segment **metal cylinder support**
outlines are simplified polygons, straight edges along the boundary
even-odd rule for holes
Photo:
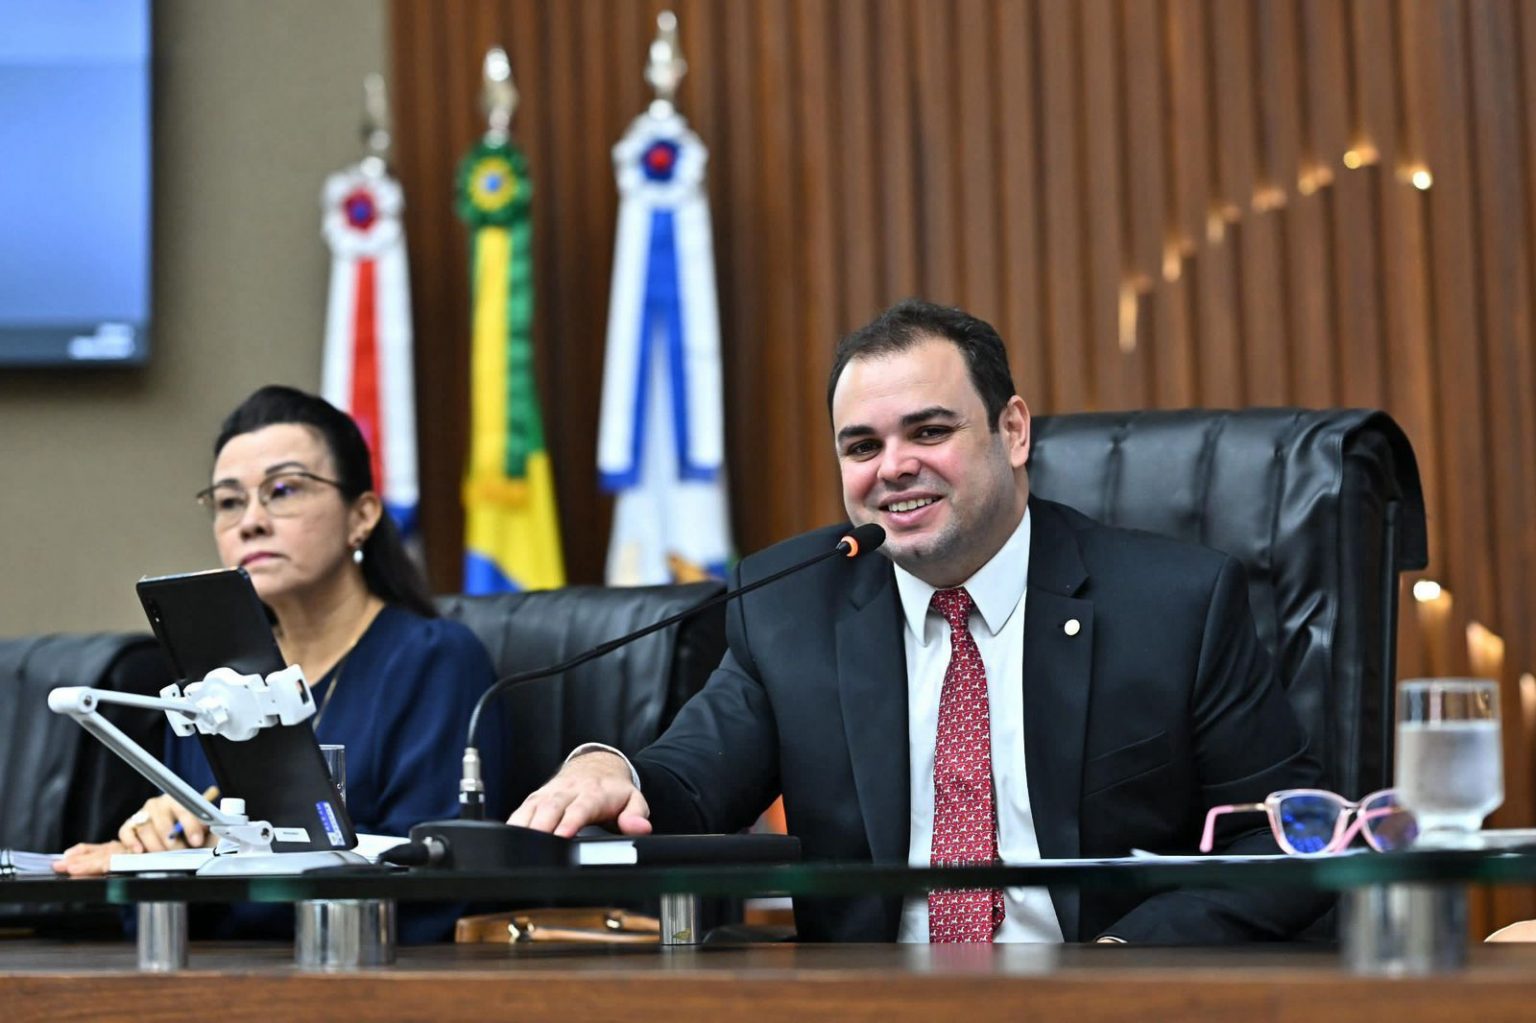
[[[1397,975],[1424,974],[1462,969],[1466,964],[1468,953],[1467,887],[1456,884],[1404,884],[1366,886],[1346,891],[1340,897],[1340,944],[1346,967],[1358,973]]]
[[[188,959],[188,920],[186,903],[177,902],[144,902],[137,905],[137,945],[139,970],[147,972],[172,972],[185,969]]]
[[[673,894],[660,895],[660,941],[663,946],[690,946],[699,944],[702,939],[700,932],[700,915],[697,895],[692,894]]]
[[[387,899],[363,899],[359,900],[307,900],[295,904],[295,962],[302,969],[338,971],[388,965],[395,961],[396,937],[396,903]]]

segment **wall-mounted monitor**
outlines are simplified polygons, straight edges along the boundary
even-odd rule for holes
[[[5,0],[0,3],[0,366],[92,366],[143,362],[149,345],[151,249],[151,0]]]

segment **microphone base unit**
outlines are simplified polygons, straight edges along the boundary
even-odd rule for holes
[[[535,867],[568,867],[571,863],[572,841],[548,833],[495,821],[452,819],[418,824],[409,829],[410,843],[440,848],[442,853],[429,861],[428,868],[472,871]]]

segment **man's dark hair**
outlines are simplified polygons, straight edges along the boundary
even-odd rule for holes
[[[340,492],[349,504],[375,487],[369,449],[354,419],[322,398],[287,386],[267,385],[252,393],[223,421],[213,448],[215,458],[232,438],[273,425],[293,424],[307,427],[319,436],[331,455]],[[407,553],[390,514],[386,511],[363,544],[363,574],[368,590],[389,604],[399,605],[427,618],[438,616],[419,569]]]
[[[1016,393],[1008,364],[1005,346],[994,328],[988,323],[959,309],[915,299],[906,299],[883,311],[875,320],[842,338],[837,346],[827,388],[827,403],[830,416],[835,389],[843,369],[854,359],[887,356],[905,351],[929,339],[947,340],[959,348],[966,361],[971,381],[983,401],[991,431],[997,433],[1001,411]]]

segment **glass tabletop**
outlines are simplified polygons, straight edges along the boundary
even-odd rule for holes
[[[1478,883],[1488,884],[1536,882],[1536,852],[1428,851],[1385,854],[1361,853],[1337,856],[1241,859],[1203,858],[1168,860],[1145,858],[1105,861],[1055,861],[1013,866],[932,869],[864,864],[812,863],[765,866],[621,866],[520,869],[470,872],[357,867],[335,868],[289,876],[201,877],[190,875],[114,875],[100,878],[22,877],[0,881],[0,904],[64,903],[125,905],[150,901],[199,902],[288,902],[313,899],[393,899],[401,901],[508,901],[538,899],[634,899],[674,893],[744,897],[775,895],[830,897],[919,894],[938,888],[1068,885],[1096,889],[1125,889],[1286,887],[1337,891],[1372,885],[1411,882]]]

